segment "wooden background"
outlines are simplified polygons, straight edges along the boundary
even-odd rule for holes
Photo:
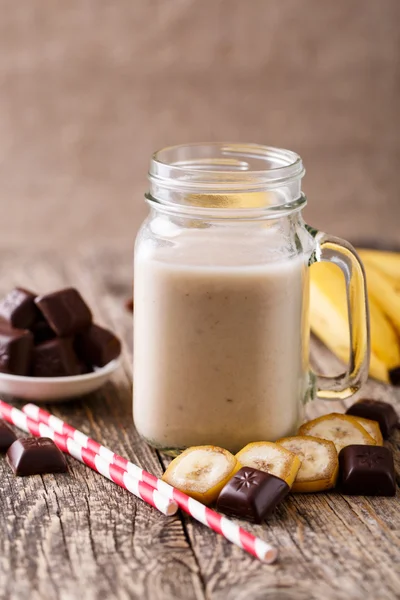
[[[400,156],[400,0],[276,0],[17,0],[0,0],[0,204],[2,224],[0,247],[59,247],[70,253],[76,245],[94,246],[108,242],[129,253],[137,228],[146,211],[143,201],[149,157],[157,148],[178,143],[213,140],[256,142],[290,148],[302,154],[307,171],[303,186],[310,200],[305,217],[315,227],[349,239],[379,239],[381,244],[400,244],[400,180],[398,172]]]
[[[396,498],[351,497],[338,494],[291,495],[264,525],[243,524],[256,534],[279,547],[280,559],[274,566],[264,565],[187,516],[165,517],[72,458],[68,459],[70,474],[15,478],[0,456],[0,600],[129,600],[396,600],[400,589],[400,527],[399,490]],[[29,255],[9,252],[0,265],[0,294],[16,283],[43,290],[52,289],[70,283],[77,285],[94,309],[96,321],[114,329],[124,342],[124,363],[114,380],[96,394],[68,404],[50,405],[49,409],[96,439],[157,475],[161,474],[166,460],[141,441],[133,428],[131,391],[132,317],[123,306],[130,289],[131,262],[117,252],[96,252],[82,254],[72,260],[55,252]],[[399,392],[371,381],[364,389],[365,396],[391,401],[400,409]],[[313,362],[318,371],[331,374],[339,365],[321,346],[313,344]],[[310,416],[344,408],[343,403],[315,401],[310,407]],[[396,452],[396,468],[399,475],[400,431],[390,445]]]

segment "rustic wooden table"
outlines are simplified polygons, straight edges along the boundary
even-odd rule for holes
[[[389,600],[400,597],[400,518],[398,498],[347,497],[336,493],[291,496],[263,526],[245,526],[280,549],[280,560],[273,566],[264,565],[185,515],[165,517],[80,463],[68,458],[70,474],[14,478],[4,460],[0,458],[0,600],[148,599],[153,600],[265,600]],[[51,411],[157,475],[161,475],[166,460],[139,439],[132,422],[131,396],[132,392],[131,367],[132,350],[131,315],[124,309],[124,302],[130,292],[131,266],[127,258],[105,250],[96,254],[84,253],[69,261],[54,254],[35,255],[3,253],[0,268],[0,294],[18,283],[44,292],[70,283],[77,286],[94,308],[97,321],[115,330],[124,341],[123,366],[112,382],[94,395],[68,403],[48,405]],[[367,396],[399,403],[399,395],[392,389],[370,381],[362,392]],[[330,372],[339,365],[323,348],[313,344],[313,359],[320,371]],[[344,408],[344,404],[319,401],[310,406],[310,416]],[[399,448],[400,434],[390,445]],[[400,468],[397,450],[397,473]]]

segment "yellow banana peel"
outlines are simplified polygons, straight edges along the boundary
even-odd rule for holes
[[[397,289],[400,289],[400,253],[396,252],[383,251],[366,249],[356,249],[361,259],[365,263],[369,263],[379,270],[383,274],[390,278],[397,287]]]
[[[400,294],[397,293],[391,281],[383,274],[371,263],[366,260],[364,264],[366,273],[368,293],[369,297],[375,302],[386,316],[391,322],[395,328],[398,334],[400,334]]]
[[[384,362],[389,370],[393,369],[400,366],[400,345],[399,338],[395,330],[390,322],[373,299],[369,298],[371,337],[371,347],[373,351],[380,360]]]
[[[339,267],[331,263],[323,263],[313,264],[310,270],[310,322],[312,331],[321,339],[328,348],[342,360],[347,363],[349,359],[350,346],[346,290],[344,277]],[[371,324],[371,351],[369,375],[388,384],[389,380],[388,370],[400,365],[400,344],[392,325],[382,312],[379,306],[372,299],[370,312]]]

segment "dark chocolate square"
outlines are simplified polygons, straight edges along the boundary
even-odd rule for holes
[[[389,378],[392,385],[396,386],[400,386],[400,367],[396,367],[390,370],[389,371]]]
[[[229,480],[220,493],[217,502],[217,510],[234,517],[251,520],[257,523],[261,523],[289,493],[289,486],[285,481],[271,474],[249,467],[243,467]]]
[[[76,336],[75,344],[75,348],[78,355],[85,363],[95,366],[100,367],[104,366],[119,356],[121,351],[121,344],[118,338],[112,332],[97,325],[92,324],[87,330]]]
[[[87,364],[83,361],[79,359],[78,358],[79,368],[80,374],[87,374],[93,372],[93,370],[94,370],[92,366]]]
[[[132,298],[128,298],[125,302],[125,307],[128,312],[133,312],[134,308],[134,304],[133,297]]]
[[[22,476],[50,473],[59,473],[68,471],[67,463],[63,454],[50,438],[20,438],[9,447],[7,454],[7,460],[11,467],[15,475]]]
[[[18,375],[26,375],[29,373],[33,344],[33,335],[28,331],[10,328],[6,323],[0,323],[0,372]]]
[[[57,336],[45,320],[42,319],[38,321],[31,327],[31,331],[34,337],[34,344],[37,345],[55,338]]]
[[[0,419],[0,452],[7,452],[8,448],[16,441],[17,437],[13,431],[9,426],[4,420]]]
[[[350,445],[343,448],[339,454],[339,486],[340,490],[343,494],[356,495],[372,495],[393,496],[396,492],[396,486],[393,456],[392,452],[387,448],[380,446],[356,445]]]
[[[72,338],[56,338],[40,344],[33,349],[32,360],[32,375],[38,377],[59,377],[77,375],[82,373],[82,367],[74,351]]]
[[[346,414],[357,416],[377,421],[379,424],[383,437],[387,439],[398,424],[398,417],[396,412],[392,405],[386,402],[369,399],[362,399],[355,403],[347,409]]]
[[[15,288],[8,293],[0,302],[0,318],[7,322],[12,328],[23,329],[30,329],[38,318],[40,317],[40,313],[35,303],[36,294],[23,288]]]
[[[61,337],[75,334],[89,327],[92,321],[92,315],[89,308],[78,291],[73,288],[67,288],[43,296],[37,297],[35,301],[46,320],[55,333]]]

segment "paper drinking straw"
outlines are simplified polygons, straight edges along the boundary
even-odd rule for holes
[[[177,502],[140,480],[132,476],[118,466],[107,461],[95,452],[76,443],[72,438],[56,432],[45,424],[38,422],[14,407],[0,400],[0,417],[26,432],[38,437],[47,437],[53,440],[57,447],[65,453],[70,455],[102,475],[157,509],[166,516],[174,515],[178,509]]]
[[[278,554],[277,549],[242,528],[234,522],[214,511],[163,481],[99,443],[60,419],[31,403],[23,406],[23,411],[33,419],[47,425],[60,434],[68,436],[83,446],[92,450],[107,461],[116,465],[134,477],[143,481],[166,496],[174,500],[180,508],[197,520],[257,558],[262,561],[271,564],[276,561]]]

